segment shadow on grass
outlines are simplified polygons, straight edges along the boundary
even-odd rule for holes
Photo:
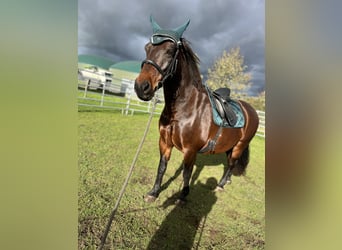
[[[190,186],[190,194],[192,197],[193,190],[191,188],[196,187],[195,182],[199,177],[201,172],[205,166],[216,166],[220,168],[222,168],[222,172],[223,174],[223,169],[221,165],[223,164],[226,169],[227,165],[227,159],[225,154],[208,155],[204,155],[198,154],[196,159],[195,166],[192,176]],[[183,167],[182,163],[176,170],[173,176],[169,178],[166,182],[162,184],[160,191],[161,192],[167,189],[172,182],[179,177],[179,175],[182,173]],[[121,214],[125,214],[130,213],[139,212],[152,209],[157,209],[161,207],[159,206],[154,206],[150,207],[141,209],[135,209],[122,212],[121,213]],[[161,206],[165,208],[165,204],[168,204],[168,202],[172,202],[169,205],[173,204],[180,195],[180,191],[172,196],[175,199],[170,198],[169,197],[167,201],[163,202],[165,203]]]
[[[190,249],[193,247],[196,234],[199,234],[199,240],[197,241],[195,249],[197,249],[200,243],[207,216],[216,202],[217,198],[214,190],[217,184],[217,180],[214,178],[209,178],[205,184],[204,184],[199,181],[190,187],[191,191],[188,197],[186,204],[182,205],[174,205],[181,192],[177,192],[165,201],[162,206],[164,209],[170,206],[175,206],[166,217],[153,236],[150,241],[147,249]]]
[[[205,166],[216,166],[220,168],[222,164],[224,165],[224,169],[222,167],[222,175],[225,168],[227,168],[228,167],[227,162],[227,158],[225,154],[206,155],[198,154],[196,158],[196,161],[194,165],[194,170],[192,174],[190,186],[194,185],[196,180],[199,178],[201,172]],[[161,192],[167,189],[170,184],[182,173],[183,165],[181,164],[177,170],[176,170],[174,175],[167,180],[161,187]]]
[[[195,181],[199,178],[201,172],[205,166],[216,166],[221,169],[222,169],[222,173],[223,175],[223,171],[228,167],[227,161],[227,157],[226,154],[222,153],[224,154],[207,155],[197,154],[197,158],[196,159],[194,172],[193,172],[191,181],[191,185],[194,185]],[[224,166],[224,168],[222,168],[222,163]]]

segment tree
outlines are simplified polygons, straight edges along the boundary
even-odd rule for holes
[[[245,98],[244,100],[248,102],[250,104],[256,109],[261,111],[265,111],[265,91],[263,91],[257,96],[250,96]]]
[[[208,69],[208,75],[207,84],[210,88],[215,89],[223,87],[227,87],[231,89],[231,96],[235,98],[242,98],[246,96],[246,91],[250,85],[251,74],[246,72],[247,67],[244,63],[244,58],[240,54],[240,47],[235,47],[237,48],[233,48],[228,52],[224,50],[222,56],[216,60],[212,68]]]

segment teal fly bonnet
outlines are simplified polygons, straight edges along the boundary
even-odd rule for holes
[[[183,33],[191,21],[189,20],[184,24],[175,29],[163,29],[156,23],[154,19],[151,14],[150,19],[153,29],[153,33],[150,40],[153,45],[157,45],[162,43],[166,41],[171,41],[177,45],[177,49],[172,59],[166,69],[162,69],[161,67],[152,60],[146,59],[142,61],[141,68],[145,64],[150,64],[163,76],[162,80],[158,84],[157,89],[161,88],[166,80],[170,77],[173,76],[177,69],[179,48],[182,43],[181,38]]]
[[[155,45],[162,43],[165,41],[171,41],[177,44],[177,45],[181,44],[181,38],[183,34],[190,22],[190,20],[189,20],[184,24],[174,29],[163,29],[159,26],[151,15],[150,18],[153,30],[153,33],[151,37],[151,42],[154,46]]]

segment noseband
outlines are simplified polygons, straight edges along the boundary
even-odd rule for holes
[[[178,61],[177,56],[178,58],[179,49],[180,45],[182,45],[181,41],[175,42],[176,46],[177,45],[175,54],[174,55],[168,66],[167,66],[165,70],[161,69],[161,68],[158,64],[151,60],[147,59],[143,60],[141,65],[141,69],[145,63],[148,64],[152,65],[162,76],[162,80],[159,82],[157,87],[156,90],[161,89],[159,88],[163,87],[164,82],[176,72]]]

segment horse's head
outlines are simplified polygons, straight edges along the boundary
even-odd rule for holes
[[[139,98],[145,101],[148,101],[152,99],[156,90],[163,86],[162,85],[164,81],[176,68],[177,60],[175,56],[177,49],[177,45],[170,41],[166,41],[158,45],[154,45],[150,42],[145,45],[146,59],[142,63],[141,67],[141,71],[135,81],[135,91]]]
[[[151,21],[153,29],[153,34],[150,42],[145,45],[146,59],[142,62],[141,71],[135,81],[135,91],[140,99],[147,101],[152,99],[156,90],[163,86],[164,81],[174,74],[177,68],[179,47],[182,45],[181,38],[182,35],[190,21],[175,29],[171,30],[167,30],[161,29],[151,15]]]

